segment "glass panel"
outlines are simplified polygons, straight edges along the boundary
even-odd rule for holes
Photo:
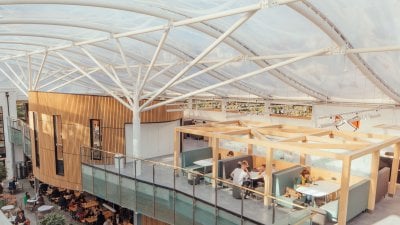
[[[119,205],[120,203],[120,195],[119,176],[115,175],[116,174],[107,173],[107,199],[110,201]]]
[[[216,218],[215,207],[208,204],[204,203],[200,201],[196,201],[195,206],[195,224],[198,225],[209,225],[216,224]]]
[[[193,199],[185,195],[178,193],[176,193],[175,213],[175,225],[186,225],[193,224]]]
[[[93,184],[93,190],[94,194],[104,199],[106,198],[106,187],[105,176],[105,172],[102,170],[97,169],[93,169],[93,175],[94,179]]]
[[[136,198],[135,193],[135,181],[132,179],[131,179],[123,177],[119,178],[121,179],[121,206],[132,209],[135,209],[135,202]]]
[[[152,185],[140,182],[137,182],[137,203],[138,201],[137,207],[137,211],[146,215],[151,216],[153,215],[154,207],[153,191],[153,187]]]
[[[82,165],[82,182],[83,190],[90,193],[93,193],[93,179],[92,168],[88,166]]]
[[[156,187],[156,193],[155,191],[156,196],[155,201],[156,199],[155,206],[155,213],[156,213],[155,217],[159,220],[166,222],[170,224],[173,224],[174,218],[173,210],[174,208],[173,191],[166,189],[158,187]]]
[[[159,185],[164,187],[173,188],[174,175],[174,171],[173,168],[169,167],[161,166],[156,166],[155,169],[155,183]]]
[[[224,210],[219,209],[218,211],[217,220],[217,224],[220,225],[239,225],[241,224],[241,220],[240,217],[236,216],[233,215]]]

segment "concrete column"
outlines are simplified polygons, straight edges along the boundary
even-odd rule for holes
[[[0,107],[1,105],[3,111],[4,131],[5,141],[6,155],[6,159],[5,163],[6,163],[7,176],[9,179],[16,175],[15,161],[15,157],[13,149],[13,147],[10,142],[9,139],[8,117],[17,117],[16,106],[16,101],[18,97],[18,93],[16,90],[10,89],[0,89]]]

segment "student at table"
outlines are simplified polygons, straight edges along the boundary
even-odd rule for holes
[[[23,198],[24,205],[25,207],[29,198],[30,200],[30,196],[28,192],[25,192],[25,194]]]
[[[102,224],[105,225],[113,225],[113,224],[110,218],[109,218]]]
[[[58,201],[58,205],[60,206],[61,210],[65,210],[67,207],[68,203],[64,196],[62,195],[61,195]]]
[[[18,211],[17,217],[15,219],[14,224],[17,225],[29,225],[30,223],[31,222],[27,219],[26,218],[24,214],[24,211],[20,210],[21,211]]]
[[[227,158],[234,157],[234,152],[233,151],[229,151],[226,156]]]
[[[310,176],[310,172],[309,170],[305,168],[305,170],[304,168],[300,174],[300,178],[299,176],[296,180],[296,184],[299,185],[308,185],[312,183],[312,180]],[[306,199],[305,202],[306,204],[310,204],[312,201],[312,196],[310,195],[306,195]]]
[[[40,193],[36,202],[36,206],[40,206],[44,205],[45,202],[44,201],[43,195],[41,194]]]
[[[103,225],[105,221],[105,218],[101,210],[98,210],[96,225]]]
[[[263,164],[262,165],[258,167],[253,169],[253,171],[258,173],[258,177],[257,179],[253,179],[251,180],[252,184],[251,186],[255,188],[258,187],[258,183],[264,183],[265,181],[264,182],[265,170],[266,166],[267,165]]]
[[[251,183],[249,179],[250,177],[248,169],[248,162],[244,160],[240,163],[241,167],[240,168],[236,168],[231,174],[231,177],[233,178],[233,182],[236,186],[237,185],[245,187],[249,187]],[[249,191],[246,191],[244,197],[245,199],[249,195]]]

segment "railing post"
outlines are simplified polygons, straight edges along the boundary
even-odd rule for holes
[[[177,170],[178,169],[174,168],[173,179],[173,209],[174,215],[173,220],[173,224],[176,224],[176,178]]]
[[[275,205],[275,200],[273,197],[272,202],[272,224],[276,223],[275,222],[275,207],[276,203]]]
[[[245,224],[243,222],[244,218],[243,220],[244,208],[244,195],[245,194],[241,193],[241,225]],[[241,188],[240,188],[241,190],[243,189]]]
[[[121,199],[122,201],[121,194],[121,159],[119,156],[118,161],[118,182],[119,186],[118,184],[119,188],[118,186],[119,190],[118,192],[119,196],[119,205],[121,205]]]
[[[192,174],[192,178],[195,178],[193,179],[192,188],[192,224],[195,225],[195,206],[196,202],[195,197],[195,188],[197,176],[196,174]],[[196,176],[193,176],[194,175]]]
[[[218,186],[217,179],[215,178],[213,178],[216,185],[214,186],[215,194],[215,202],[214,200],[215,208],[215,225],[218,225],[218,204],[217,206],[218,201],[217,197],[219,196],[217,196],[218,190]]]
[[[152,173],[153,177],[152,175],[153,191],[153,215],[155,219],[156,217],[156,194],[155,179],[155,165],[157,164],[153,164],[152,167]]]
[[[137,201],[138,203],[137,196],[137,190],[138,192],[137,187],[137,180],[136,171],[137,167],[136,169],[137,164],[136,163],[136,159],[134,159],[134,176],[135,184],[134,182],[135,186],[135,210],[137,213]]]

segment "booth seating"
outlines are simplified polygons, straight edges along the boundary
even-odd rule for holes
[[[378,173],[377,187],[376,192],[376,198],[375,202],[377,203],[378,202],[383,198],[385,197],[388,192],[388,188],[390,176],[390,169],[389,167],[385,167],[381,169],[380,169]]]
[[[218,161],[218,177],[222,179],[230,179],[230,175],[233,171],[234,169],[238,167],[238,163],[244,160],[246,160],[248,163],[250,168],[253,168],[253,159],[251,155],[241,155],[243,156],[239,156],[223,159]]]
[[[286,169],[275,172],[272,175],[272,184],[273,184],[272,188],[272,192],[276,197],[276,198],[284,201],[286,201],[284,202],[280,201],[276,202],[281,206],[289,208],[293,208],[294,207],[290,204],[285,202],[290,202],[293,203],[296,201],[300,201],[304,202],[304,199],[299,200],[294,198],[286,197],[284,196],[286,192],[286,188],[288,187],[290,188],[294,188],[295,183],[295,179],[300,176],[300,174],[303,169],[303,167],[299,165],[297,165]]]
[[[363,180],[355,184],[350,187],[348,198],[347,221],[355,217],[367,209],[368,205],[368,201],[370,182],[369,180]],[[326,210],[328,214],[328,218],[332,221],[337,222],[338,217],[339,205],[339,200],[334,200],[320,207],[322,209]]]
[[[194,150],[186,151],[181,153],[181,167],[186,169],[198,171],[202,171],[203,169],[203,167],[194,164],[193,162],[204,159],[212,158],[212,148],[208,147],[207,148],[203,148]],[[184,171],[183,174],[185,174]]]

